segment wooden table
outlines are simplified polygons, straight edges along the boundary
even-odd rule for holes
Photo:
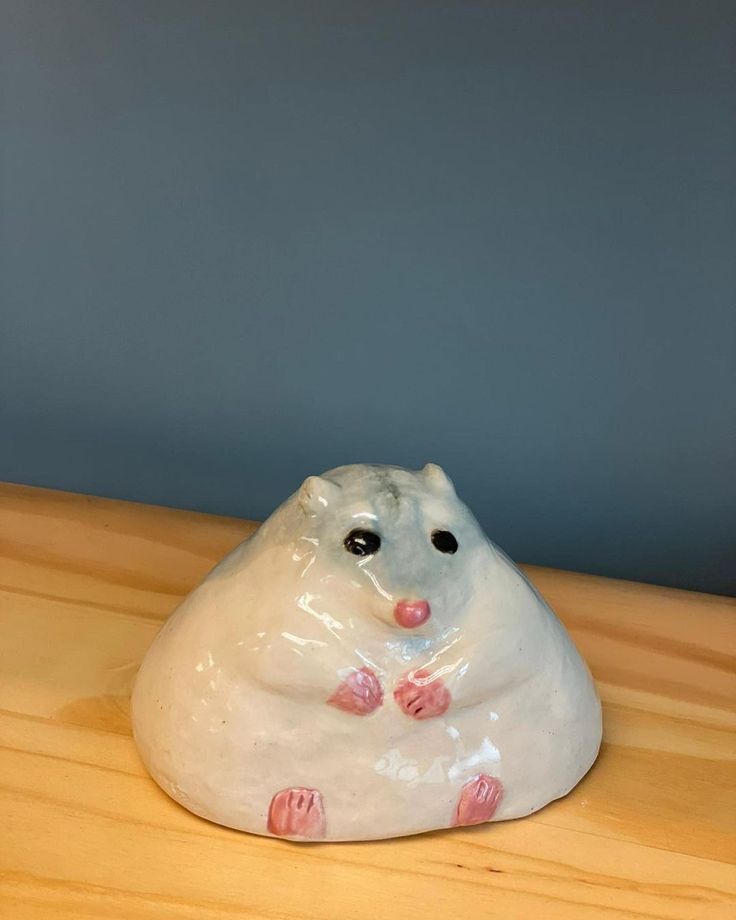
[[[255,528],[250,522],[17,486],[0,486],[0,915],[4,918],[153,918],[329,920],[509,918],[689,918],[736,918],[734,733],[736,602],[728,599],[530,567],[527,572],[564,621],[592,667],[605,704],[605,739],[598,765],[568,797],[523,820],[375,843],[300,845],[226,830],[193,816],[165,796],[144,772],[131,739],[127,700],[136,669],[162,621],[217,560]]]

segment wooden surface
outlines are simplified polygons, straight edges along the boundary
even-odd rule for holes
[[[568,797],[523,820],[378,843],[301,845],[228,831],[193,816],[165,796],[145,774],[131,740],[127,697],[139,663],[164,618],[217,560],[254,528],[248,522],[15,486],[0,489],[0,913],[3,918],[195,918],[201,920],[247,917],[328,920],[510,918],[736,918],[734,733],[736,604],[733,600],[535,568],[526,571],[565,622],[591,666],[605,704],[605,739],[598,765]]]

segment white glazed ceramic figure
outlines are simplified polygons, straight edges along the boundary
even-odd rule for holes
[[[245,542],[220,563],[166,623],[145,658],[133,693],[132,712],[136,743],[152,776],[169,795],[197,814],[232,828],[301,840],[355,840],[383,838],[527,815],[570,791],[594,763],[601,739],[601,707],[587,668],[554,614],[512,562],[485,536],[441,469],[430,463],[420,473],[386,466],[347,465],[308,480]]]

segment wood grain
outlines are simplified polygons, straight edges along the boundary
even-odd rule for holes
[[[729,599],[529,567],[527,573],[563,619],[590,664],[605,703],[604,745],[598,764],[571,795],[524,820],[377,843],[302,846],[225,830],[190,814],[167,798],[145,774],[129,734],[128,695],[138,664],[163,620],[212,565],[256,526],[249,522],[6,484],[0,490],[0,916],[11,918],[124,918],[128,920],[256,918],[299,920],[355,920],[417,916],[431,918],[679,918],[689,920],[736,917],[735,673],[736,603]]]

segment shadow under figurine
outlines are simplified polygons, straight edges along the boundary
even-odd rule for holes
[[[236,829],[300,840],[359,840],[383,838],[527,815],[569,792],[595,762],[601,739],[601,708],[589,671],[555,615],[513,563],[486,537],[440,467],[429,464],[419,473],[389,466],[350,465],[310,478],[249,538],[220,563],[167,621],[145,658],[133,690],[132,713],[136,744],[151,775],[170,796],[198,815]]]

